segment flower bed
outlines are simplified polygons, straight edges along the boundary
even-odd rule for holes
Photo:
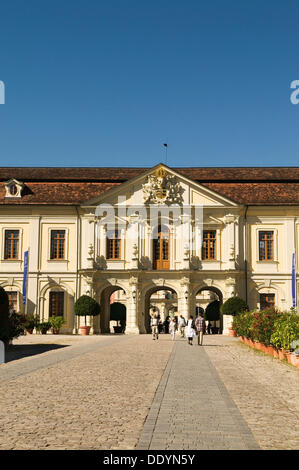
[[[295,350],[293,346],[295,342],[299,340],[299,317],[294,311],[286,312],[282,312],[273,308],[269,308],[261,311],[256,310],[239,314],[234,318],[232,327],[238,337],[239,335],[242,341],[249,346],[271,355],[282,360],[286,360],[291,364],[299,368],[299,350]]]

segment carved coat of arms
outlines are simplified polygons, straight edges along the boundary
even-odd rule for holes
[[[154,174],[149,175],[147,181],[143,186],[144,200],[145,204],[182,204],[183,201],[182,194],[184,191],[180,184],[175,176],[167,173],[163,168],[158,168]]]

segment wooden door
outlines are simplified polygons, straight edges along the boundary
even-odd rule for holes
[[[170,270],[170,249],[169,236],[169,232],[168,228],[164,227],[159,227],[158,230],[157,238],[153,240],[154,244],[153,249],[153,268],[157,270]]]

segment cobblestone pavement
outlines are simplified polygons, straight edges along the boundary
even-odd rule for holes
[[[205,335],[203,348],[195,343],[190,347],[185,340],[177,339],[171,357],[158,388],[137,447],[139,449],[251,449],[299,449],[298,417],[298,396],[299,376],[298,369],[244,346],[237,338],[224,337],[220,335]]]
[[[237,406],[242,416],[247,423],[257,441],[262,449],[276,450],[288,450],[299,449],[299,370],[293,366],[274,358],[259,351],[256,351],[240,342],[237,338],[224,337],[215,335],[210,337],[206,335],[204,339],[206,345],[205,350],[234,402]]]
[[[55,343],[66,347],[15,360],[20,353],[11,351],[11,361],[0,366],[0,449],[133,449],[136,444],[173,345],[169,337],[164,337],[164,341],[152,341],[151,336],[120,336],[68,337],[35,335],[23,337],[13,343],[24,351],[27,341],[33,347],[34,343]]]
[[[7,356],[8,362],[0,367],[0,449],[141,449],[256,449],[299,449],[298,430],[299,405],[298,400],[299,372],[296,368],[257,351],[253,351],[237,339],[215,335],[204,337],[204,346],[189,345],[178,337],[172,342],[169,335],[160,335],[159,341],[152,341],[151,335],[129,336],[79,336],[29,335],[14,341],[14,346]]]

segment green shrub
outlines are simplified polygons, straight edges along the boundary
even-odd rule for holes
[[[290,350],[292,346],[292,342],[299,340],[299,316],[294,313],[284,313],[277,318],[274,323],[273,331],[270,340],[272,345],[279,349]]]
[[[59,331],[64,322],[64,320],[63,316],[53,316],[49,318],[49,322],[51,326],[54,330],[58,330]]]
[[[220,319],[220,301],[216,300],[212,302],[206,307],[205,314],[205,319],[207,319],[209,321],[216,321]]]
[[[24,330],[23,321],[24,317],[21,315],[14,312],[9,315],[9,336],[8,340],[13,340],[11,339],[16,338],[23,334],[24,334]]]
[[[253,321],[251,325],[251,338],[255,341],[263,343],[267,345],[271,344],[271,335],[273,334],[275,322],[283,313],[276,309],[271,307],[260,311],[253,311]]]
[[[235,332],[237,336],[241,336],[252,339],[251,336],[251,329],[252,323],[254,319],[253,312],[244,312],[240,314],[235,316],[234,315],[232,327]]]
[[[75,303],[74,307],[74,311],[76,315],[85,317],[85,326],[86,324],[86,317],[89,316],[95,316],[99,315],[100,311],[100,306],[96,300],[91,297],[87,295],[81,295],[83,296],[79,297]]]
[[[36,327],[36,329],[42,333],[43,334],[47,333],[47,332],[51,327],[51,326],[50,322],[43,322],[39,323]]]
[[[23,318],[23,323],[24,329],[30,331],[37,327],[37,326],[39,323],[39,319],[33,315],[25,315]]]
[[[241,298],[237,296],[235,296],[226,300],[223,304],[220,309],[221,313],[225,315],[230,315],[235,316],[249,308],[248,307],[245,301]]]

